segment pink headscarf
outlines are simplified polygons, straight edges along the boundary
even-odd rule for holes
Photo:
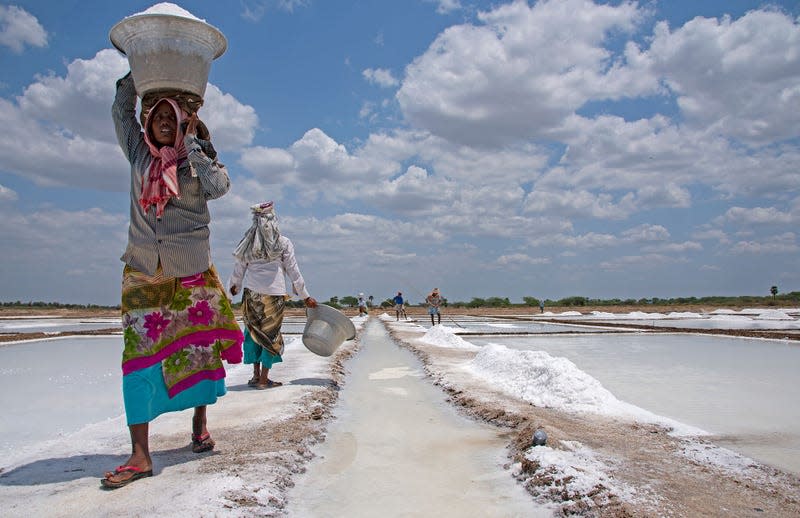
[[[156,206],[156,216],[160,218],[168,201],[173,197],[180,198],[180,190],[177,177],[177,168],[179,161],[187,157],[187,152],[184,145],[184,137],[182,123],[186,117],[177,102],[169,98],[163,98],[157,102],[149,112],[145,125],[144,137],[153,158],[149,170],[143,180],[142,192],[139,201],[140,207],[146,212],[151,204]],[[176,115],[177,127],[174,147],[165,145],[159,148],[152,140],[150,134],[150,126],[157,107],[163,101],[169,103]]]

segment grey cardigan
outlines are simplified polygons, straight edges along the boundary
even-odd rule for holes
[[[216,160],[216,153],[210,143],[191,136],[186,136],[184,141],[189,157],[177,167],[181,199],[173,198],[167,203],[161,218],[156,218],[154,205],[144,213],[138,203],[143,184],[143,179],[149,168],[152,158],[136,116],[136,94],[133,80],[130,73],[117,81],[116,94],[112,109],[112,116],[118,141],[131,166],[130,201],[130,218],[127,248],[120,260],[141,272],[151,275],[155,274],[160,261],[164,275],[171,277],[183,277],[206,271],[211,265],[208,225],[211,219],[206,201],[223,196],[230,188],[229,176],[224,166]]]

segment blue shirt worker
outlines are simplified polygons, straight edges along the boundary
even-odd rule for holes
[[[393,299],[395,311],[396,311],[397,321],[399,321],[401,313],[405,316],[404,304],[404,300],[401,292],[398,292],[396,296]]]

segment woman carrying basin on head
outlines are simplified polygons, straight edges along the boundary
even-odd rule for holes
[[[253,376],[247,384],[261,390],[283,384],[269,379],[269,371],[275,363],[282,362],[284,342],[281,330],[285,305],[288,298],[285,278],[287,274],[292,282],[293,292],[301,297],[307,307],[316,307],[317,302],[307,291],[295,257],[293,244],[290,239],[280,234],[273,202],[251,206],[252,224],[234,251],[235,265],[229,284],[230,294],[235,295],[244,287],[242,298],[243,317],[246,326],[244,348],[244,362],[253,365]]]
[[[218,162],[207,131],[186,99],[170,98],[143,100],[141,118],[144,130],[135,116],[137,96],[131,73],[118,80],[112,114],[118,141],[131,166],[129,236],[124,261],[121,304],[124,335],[123,368],[123,396],[133,451],[123,465],[106,474],[100,483],[107,488],[114,489],[154,473],[149,448],[149,422],[162,413],[194,408],[192,423],[192,450],[197,453],[213,449],[214,444],[207,427],[206,408],[226,392],[222,359],[232,364],[240,362],[243,337],[222,284],[211,261],[209,238],[210,213],[206,202],[221,197],[229,190],[230,183],[226,168]]]

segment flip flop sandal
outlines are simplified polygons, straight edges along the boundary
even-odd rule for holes
[[[128,465],[123,465],[116,468],[113,473],[109,473],[110,476],[117,475],[124,473],[133,473],[130,477],[126,479],[118,481],[112,481],[108,477],[101,479],[101,484],[104,488],[111,489],[115,489],[120,488],[142,478],[151,477],[153,473],[152,469],[145,471],[137,467]]]
[[[281,386],[284,384],[282,382],[272,381],[273,380],[268,380],[266,384],[257,384],[255,387],[256,389],[261,390],[277,387]]]
[[[258,385],[259,378],[255,377],[247,381],[247,385],[252,387]]]
[[[192,451],[195,453],[200,453],[210,451],[214,449],[215,443],[208,432],[206,434],[197,436],[199,435],[192,434]]]

